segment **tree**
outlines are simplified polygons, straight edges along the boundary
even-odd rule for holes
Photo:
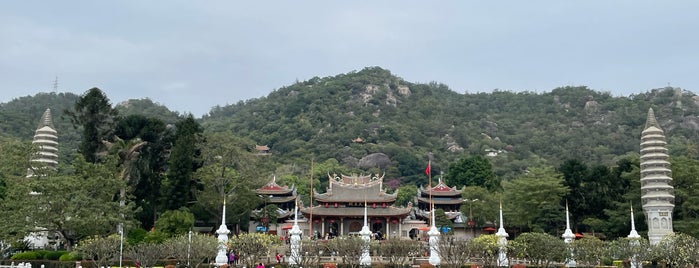
[[[97,267],[107,267],[111,265],[109,264],[118,258],[120,250],[120,241],[118,235],[112,235],[107,237],[94,237],[81,240],[76,249],[81,254],[83,258],[92,262]]]
[[[560,263],[569,257],[567,246],[563,240],[548,234],[532,232],[533,233],[521,233],[514,241],[515,251],[519,253],[521,257],[529,260],[537,266],[540,267],[549,267],[556,262]]]
[[[127,247],[124,252],[124,256],[138,263],[140,267],[153,267],[159,259],[166,257],[166,244],[152,243],[145,242],[132,245]]]
[[[13,182],[11,198],[4,200],[3,205],[6,209],[11,209],[16,217],[25,220],[24,226],[17,229],[24,230],[29,227],[57,234],[67,248],[71,248],[79,240],[84,237],[113,233],[118,223],[132,224],[131,217],[132,206],[120,206],[118,201],[113,198],[123,186],[123,181],[115,177],[114,160],[108,160],[103,164],[94,164],[85,162],[81,157],[77,157],[75,164],[75,174],[59,175],[51,173],[29,180]]]
[[[676,233],[666,236],[657,244],[653,248],[653,257],[673,267],[689,267],[695,265],[699,257],[699,240],[686,234],[680,233]]]
[[[561,219],[565,219],[564,214],[560,205],[561,198],[567,194],[568,188],[563,185],[563,180],[562,176],[550,167],[537,167],[529,169],[529,172],[509,182],[504,183],[504,192],[503,196],[507,197],[505,208],[509,215],[507,217],[513,225],[518,225],[540,230],[557,228],[561,225],[553,226],[543,226],[540,224],[535,224],[536,221],[544,221]],[[547,212],[550,211],[558,211],[559,213],[555,215],[542,215],[542,212]]]
[[[636,266],[634,267],[640,267],[644,261],[650,260],[654,247],[650,245],[648,240],[644,238],[631,238],[623,237],[614,240],[606,244],[606,249],[603,256],[608,259],[616,258],[617,259],[628,260]]]
[[[465,240],[456,239],[453,234],[448,234],[440,237],[438,245],[438,252],[441,259],[441,266],[446,267],[461,267],[469,260],[470,256],[470,251],[468,246],[469,242]]]
[[[138,209],[135,216],[139,221],[143,229],[149,229],[154,226],[160,207],[160,191],[164,173],[167,168],[167,159],[172,141],[172,131],[166,127],[164,122],[154,118],[149,118],[139,115],[130,115],[119,119],[115,131],[114,153],[118,153],[123,162],[122,166],[128,181],[127,193],[133,196],[133,200]]]
[[[381,242],[378,246],[378,255],[383,256],[387,260],[389,265],[402,267],[408,265],[411,261],[413,257],[419,257],[423,249],[421,242],[414,240],[393,239],[389,239]]]
[[[353,236],[341,236],[334,239],[328,240],[327,245],[329,252],[338,256],[342,259],[342,263],[352,268],[359,267],[363,249],[365,246],[365,241],[361,237]],[[375,242],[371,244],[370,248],[376,248]]]
[[[170,157],[166,179],[163,187],[164,205],[165,209],[174,210],[191,205],[195,202],[194,191],[202,186],[196,182],[193,175],[196,170],[201,167],[201,154],[200,147],[202,140],[201,134],[203,131],[191,114],[184,119],[176,123],[176,133],[174,139],[175,140]]]
[[[445,177],[445,180],[448,185],[455,186],[458,188],[465,186],[478,186],[487,188],[490,191],[494,191],[500,189],[500,182],[493,171],[492,166],[489,160],[483,156],[479,155],[461,158],[458,162],[449,164],[449,170]]]
[[[194,215],[185,208],[182,208],[178,210],[170,210],[163,213],[155,224],[155,229],[165,234],[170,237],[185,234],[189,231],[194,227]]]
[[[117,110],[113,109],[109,100],[105,94],[98,88],[91,88],[82,95],[76,102],[72,111],[66,110],[64,113],[69,117],[75,129],[82,128],[82,140],[80,144],[79,151],[87,162],[92,163],[96,163],[99,159],[99,155],[104,149],[102,142],[110,139],[118,113]]]
[[[320,262],[320,258],[322,254],[326,249],[325,241],[319,240],[301,240],[301,247],[299,251],[301,253],[296,257],[292,255],[288,256],[291,258],[295,258],[294,260],[299,267],[317,267]]]
[[[181,263],[186,262],[189,267],[197,267],[208,259],[216,256],[218,248],[218,241],[216,237],[211,235],[196,233],[191,233],[191,241],[189,235],[178,235],[167,240],[164,244],[171,257],[175,258]]]
[[[417,186],[414,184],[407,184],[398,188],[397,193],[397,195],[395,205],[400,206],[406,206],[409,202],[413,202],[414,199],[417,194]]]
[[[29,213],[26,204],[24,203],[31,189],[27,182],[26,174],[29,167],[29,160],[34,151],[32,147],[28,143],[24,143],[14,140],[0,137],[0,215],[25,215],[22,213]],[[0,241],[11,241],[22,240],[25,234],[34,229],[36,226],[30,226],[22,216],[6,216],[0,223]]]
[[[605,249],[609,248],[605,242],[595,237],[587,236],[582,238],[574,241],[572,243],[573,252],[575,253],[575,259],[579,265],[582,265],[588,267],[593,267],[597,266],[602,265],[602,261],[605,254]]]
[[[221,208],[222,202],[225,198],[227,206],[226,222],[243,224],[247,222],[250,211],[261,203],[253,190],[260,186],[262,182],[250,178],[260,178],[258,161],[255,157],[251,157],[246,147],[253,142],[235,137],[232,133],[208,133],[204,136],[206,141],[203,145],[202,152],[203,166],[194,173],[197,185],[203,186],[194,191],[196,201],[192,210],[198,218],[212,218],[212,222],[220,222],[222,214]]]
[[[470,240],[467,246],[464,250],[469,253],[469,259],[481,259],[483,263],[483,266],[493,267],[497,265],[497,261],[499,252],[499,243],[498,245],[499,238],[494,234],[490,234],[486,235],[481,235]],[[507,249],[508,255],[512,255],[512,251],[508,248],[512,248],[509,243]]]
[[[675,208],[673,225],[676,231],[693,236],[699,236],[699,160],[691,159],[684,157],[671,158],[673,184],[675,191]]]
[[[254,267],[257,259],[269,255],[271,247],[281,243],[277,236],[260,233],[242,233],[229,239],[229,248],[238,253],[240,261],[247,267]]]
[[[467,221],[473,221],[475,227],[481,226],[487,222],[487,221],[496,222],[498,218],[498,207],[501,195],[501,193],[491,193],[485,188],[477,186],[470,186],[462,188],[462,197],[465,203],[459,208],[463,219],[467,219]]]

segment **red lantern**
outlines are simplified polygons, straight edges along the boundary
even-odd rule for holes
[[[376,208],[376,203],[372,203],[372,208]]]
[[[338,207],[338,203],[336,201],[334,204],[335,209],[336,208]]]
[[[329,204],[330,203],[325,203],[325,207],[328,208]]]
[[[335,220],[334,219],[330,219],[329,222],[331,223],[335,223]]]
[[[377,219],[376,218],[375,223],[381,223],[381,220]]]
[[[314,219],[313,222],[318,223],[320,222],[320,219]]]
[[[394,218],[392,220],[391,218],[391,223],[395,224],[398,223],[398,220]]]
[[[382,203],[382,208],[386,208],[387,204],[386,203]]]

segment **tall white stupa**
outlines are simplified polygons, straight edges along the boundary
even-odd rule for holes
[[[672,217],[674,206],[674,189],[670,184],[672,180],[668,153],[664,133],[657,121],[651,107],[648,112],[646,124],[641,136],[640,163],[642,201],[648,227],[648,238],[651,245],[655,245],[665,236],[673,233]]]
[[[32,143],[36,146],[38,151],[31,159],[31,167],[28,171],[27,177],[31,177],[35,175],[34,170],[45,168],[56,169],[58,165],[58,137],[52,121],[51,110],[47,108],[43,114],[35,133]]]

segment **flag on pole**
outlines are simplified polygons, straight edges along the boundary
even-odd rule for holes
[[[425,170],[425,174],[429,176],[431,172],[431,164],[429,161],[428,164]]]

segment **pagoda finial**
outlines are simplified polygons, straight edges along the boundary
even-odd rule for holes
[[[635,221],[634,217],[633,206],[631,205],[630,209],[631,225],[631,229],[630,234],[626,237],[631,238],[640,238],[640,236],[637,232],[635,226]]]
[[[53,129],[55,129],[52,121],[51,110],[50,108],[47,108],[43,114],[38,126],[37,129],[39,129],[45,126],[48,126],[52,128]]]
[[[649,108],[647,118],[647,119],[644,130],[652,126],[654,126],[658,128],[660,128],[660,126],[654,114],[654,112],[652,108]]]
[[[569,209],[568,202],[566,199],[566,228],[569,229],[570,229],[569,213]]]

